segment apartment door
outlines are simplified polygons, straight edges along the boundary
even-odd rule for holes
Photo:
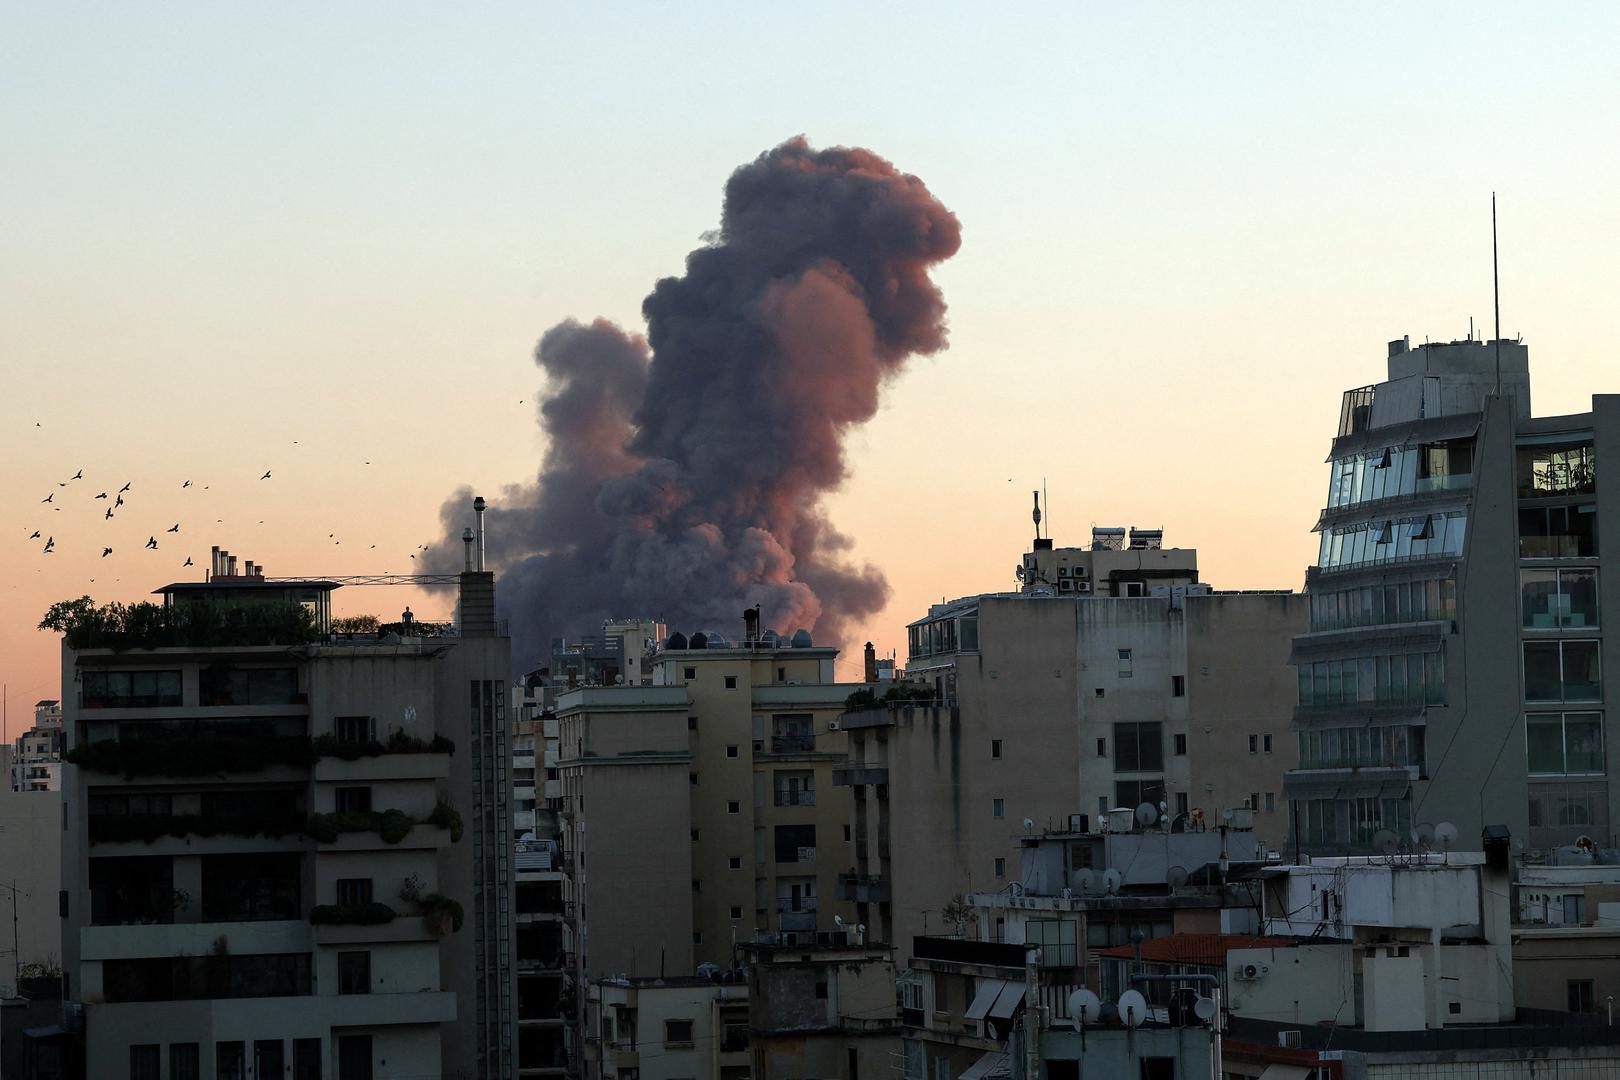
[[[295,1039],[293,1054],[293,1080],[322,1080],[322,1047],[320,1038]]]
[[[283,1076],[283,1043],[279,1040],[259,1040],[254,1043],[254,1068],[253,1075],[256,1080],[268,1080]]]
[[[372,1037],[368,1034],[340,1036],[338,1042],[338,1080],[373,1080],[372,1060]]]

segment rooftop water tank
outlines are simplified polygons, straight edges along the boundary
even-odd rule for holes
[[[670,635],[666,641],[665,648],[669,650],[686,650],[689,646],[688,640],[684,634],[677,632]]]
[[[791,644],[793,648],[807,648],[812,647],[813,643],[811,634],[807,629],[801,628],[794,632],[791,639]]]

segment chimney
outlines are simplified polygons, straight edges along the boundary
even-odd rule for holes
[[[756,606],[744,610],[743,617],[745,626],[744,637],[744,645],[758,641],[760,637],[760,608]]]
[[[877,664],[875,650],[873,643],[869,641],[865,644],[864,653],[864,681],[870,684],[877,682]]]
[[[482,497],[477,497],[474,502],[476,526],[473,544],[468,547],[471,566],[460,574],[460,602],[461,634],[466,637],[495,637],[496,633],[494,574],[484,569],[484,532],[483,517],[486,504]]]
[[[211,556],[209,576],[211,578],[219,575],[220,571],[220,549],[217,544],[211,547]]]
[[[230,555],[228,558],[228,576],[232,577],[236,577],[238,564],[236,555]]]

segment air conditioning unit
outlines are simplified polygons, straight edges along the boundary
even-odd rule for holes
[[[1093,590],[1091,581],[1080,581],[1076,583],[1076,591],[1080,593],[1091,593]]]
[[[828,723],[828,731],[832,732],[841,731],[841,722],[838,720],[830,720]]]
[[[1066,578],[1070,576],[1070,569],[1065,566],[1060,566],[1057,571],[1058,578]]]
[[[1256,980],[1265,976],[1269,970],[1268,966],[1262,963],[1252,962],[1241,965],[1237,973],[1239,978],[1245,980]]]
[[[1073,592],[1075,583],[1070,579],[1064,578],[1059,580],[1058,585],[1060,592]]]
[[[1301,1047],[1301,1031],[1297,1029],[1290,1029],[1277,1032],[1279,1047],[1297,1049]]]

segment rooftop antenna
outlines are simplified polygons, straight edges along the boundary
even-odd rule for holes
[[[1493,266],[1493,299],[1495,323],[1495,363],[1496,395],[1501,396],[1501,359],[1500,300],[1497,246],[1497,226],[1496,193],[1492,192],[1492,244]]]
[[[1042,519],[1041,502],[1041,491],[1033,491],[1034,507],[1032,514],[1035,528],[1035,537],[1037,540],[1041,539],[1041,523]]]

